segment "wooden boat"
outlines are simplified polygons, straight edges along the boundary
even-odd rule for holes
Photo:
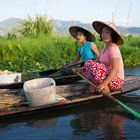
[[[100,99],[104,97],[101,94],[95,95],[87,93],[86,92],[88,85],[89,87],[88,83],[83,82],[79,82],[79,83],[68,85],[57,86],[57,94],[60,96],[65,98],[65,101],[57,103],[46,105],[41,106],[37,107],[21,106],[9,109],[1,110],[0,111],[0,117],[1,119],[4,118],[11,116],[28,115],[35,114],[39,112],[52,110],[55,111],[61,108],[67,108],[71,106],[74,106],[78,104],[84,103],[90,101]],[[114,92],[109,93],[113,95],[118,95],[126,93],[140,89],[140,79],[135,77],[128,77],[125,79],[125,83],[122,89]],[[19,92],[11,90],[11,92],[15,92],[15,94],[18,94]]]
[[[61,85],[70,84],[79,80],[81,80],[81,78],[76,75],[71,75],[67,76],[46,76],[52,78],[56,81],[56,85]],[[17,89],[22,88],[25,81],[23,81],[18,83],[6,84],[0,85],[0,89],[8,89],[6,88],[11,89]]]

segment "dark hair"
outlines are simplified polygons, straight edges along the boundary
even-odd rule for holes
[[[116,33],[110,28],[112,31],[111,35],[111,39],[113,43],[117,43],[119,38],[120,37],[116,34],[118,33]],[[100,41],[103,41],[101,35],[100,33]],[[102,32],[103,27],[105,27],[104,25],[101,29]]]

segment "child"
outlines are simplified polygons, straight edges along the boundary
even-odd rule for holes
[[[122,45],[124,42],[124,41],[119,32],[117,28],[113,23],[109,22],[94,21],[92,25],[96,32],[100,34],[101,40],[102,41],[105,43],[105,47],[101,50],[99,57],[98,62],[97,62],[90,60],[86,61],[86,62],[83,68],[83,72],[85,76],[95,84],[97,85],[97,88],[96,88],[92,86],[89,87],[89,92],[93,93],[96,92],[109,93],[110,91],[114,91],[118,90],[123,86],[124,80],[124,67],[122,58],[119,47],[118,45]]]
[[[75,60],[73,60],[72,64],[77,63],[82,57],[82,61],[84,61],[84,62],[91,59],[95,60],[99,55],[99,54],[98,50],[96,46],[93,42],[95,41],[95,36],[90,32],[83,28],[76,26],[71,26],[69,29],[70,34],[80,43],[80,46],[77,51],[78,51],[78,52],[77,56]]]

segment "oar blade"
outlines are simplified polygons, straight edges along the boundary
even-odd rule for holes
[[[116,102],[130,113],[134,115],[135,117],[140,119],[140,113],[139,113],[135,111],[131,108],[125,104],[123,103],[119,100],[115,98]]]

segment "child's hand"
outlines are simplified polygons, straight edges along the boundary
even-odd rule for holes
[[[83,68],[72,68],[73,73],[79,72],[80,74],[82,70],[82,69]]]

